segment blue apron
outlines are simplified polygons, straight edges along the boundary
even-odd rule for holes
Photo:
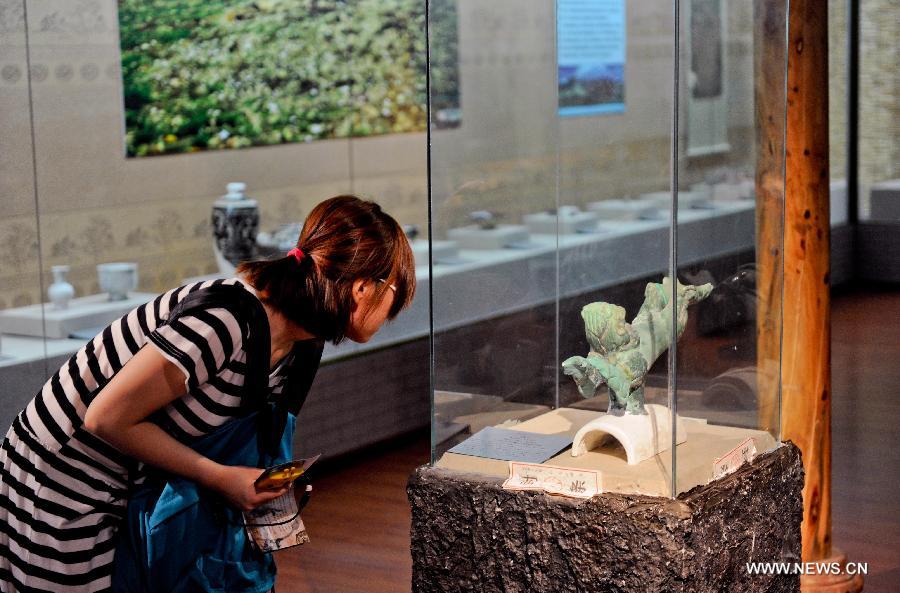
[[[271,555],[260,552],[249,541],[240,511],[232,508],[216,494],[202,489],[193,481],[172,475],[157,473],[149,477],[131,493],[123,522],[119,527],[111,590],[117,593],[260,593],[271,590],[274,585],[276,569]],[[297,414],[306,398],[320,362],[324,343],[320,340],[295,343],[292,362],[279,400],[270,396],[261,404],[249,396],[245,415],[226,424],[190,445],[197,452],[221,464],[265,467],[290,461]],[[270,349],[269,325],[262,306],[255,296],[235,285],[214,285],[188,295],[170,313],[167,322],[196,309],[225,306],[235,310],[242,321],[247,348],[247,369],[244,388],[248,395],[267,392]]]
[[[135,491],[130,499],[114,562],[113,591],[117,593],[261,593],[272,590],[276,572],[273,556],[258,551],[250,542],[242,522],[242,514],[217,496],[202,489],[193,481],[172,476],[163,481],[150,478]],[[227,465],[256,466],[262,457],[269,466],[290,460],[296,418],[290,413],[276,456],[260,452],[257,436],[257,413],[230,422],[192,445],[195,451],[219,463]]]

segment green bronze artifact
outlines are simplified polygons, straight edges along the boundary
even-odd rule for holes
[[[625,310],[620,306],[603,302],[590,303],[583,308],[581,313],[590,350],[587,357],[573,356],[562,363],[564,373],[573,377],[582,396],[586,398],[592,397],[599,386],[606,382],[609,388],[609,413],[619,415],[625,413],[644,414],[644,382],[647,372],[660,355],[668,349],[672,340],[673,307],[670,301],[672,293],[671,279],[665,276],[661,283],[648,283],[645,290],[645,299],[638,313],[629,325],[625,320]],[[675,317],[678,339],[683,334],[687,321],[687,307],[708,297],[713,288],[712,284],[684,285],[677,282],[677,312]]]

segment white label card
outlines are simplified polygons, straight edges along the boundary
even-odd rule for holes
[[[509,477],[503,484],[503,489],[514,490],[536,490],[546,492],[550,494],[578,498],[590,498],[602,492],[600,472],[595,470],[586,470],[516,462],[509,462]]]
[[[713,466],[713,479],[718,479],[735,471],[745,462],[752,462],[757,452],[754,441],[752,437],[748,437],[736,447],[723,456],[715,460]]]

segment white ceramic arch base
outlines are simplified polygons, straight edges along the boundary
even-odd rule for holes
[[[619,416],[608,414],[586,424],[575,435],[571,452],[573,456],[580,456],[602,444],[609,436],[620,442],[627,453],[628,465],[634,465],[672,448],[672,415],[669,409],[664,406],[649,404],[644,406],[648,414],[626,414]],[[684,422],[680,416],[676,416],[676,427],[677,445],[685,442],[687,438]]]

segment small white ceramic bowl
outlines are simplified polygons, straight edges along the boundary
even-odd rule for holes
[[[124,300],[128,298],[128,292],[136,289],[138,281],[138,267],[137,263],[131,262],[115,262],[111,263],[97,264],[98,279],[101,290],[108,292],[110,301]]]

